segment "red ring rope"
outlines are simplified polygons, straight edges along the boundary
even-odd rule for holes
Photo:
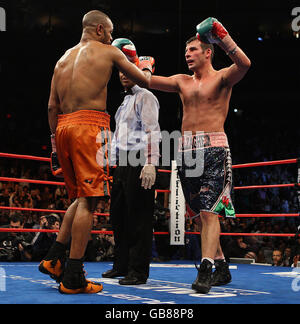
[[[272,165],[289,164],[293,164],[298,162],[298,159],[287,159],[283,160],[269,161],[259,162],[249,163],[233,165],[232,168],[243,168],[250,167],[265,166]],[[50,158],[26,155],[13,154],[7,153],[0,153],[0,157],[13,158],[22,159],[26,159],[39,161],[50,162]],[[163,172],[168,173],[172,172],[170,170],[158,169],[159,172]]]
[[[12,158],[19,159],[23,159],[34,160],[39,161],[50,162],[50,158],[42,157],[33,156],[29,155],[9,154],[11,153],[0,153],[0,157]]]
[[[298,162],[298,159],[288,159],[284,160],[270,161],[261,162],[249,163],[234,165],[232,166],[233,170],[235,168],[245,168],[250,167],[267,166],[274,165],[289,164],[293,164]]]
[[[56,185],[65,186],[64,182],[51,181],[39,180],[34,180],[28,179],[18,178],[0,177],[0,181],[12,182],[16,182],[25,183],[23,182],[30,183],[40,184],[51,185]],[[291,184],[283,184],[263,185],[243,186],[232,188],[235,190],[251,189],[270,188],[275,188],[292,187],[296,187],[300,186],[300,183],[293,183]],[[168,193],[172,192],[170,190],[160,189],[156,189],[156,192],[161,193]]]
[[[225,236],[266,236],[285,237],[294,237],[295,235],[296,234],[288,233],[220,233],[220,235]],[[19,229],[13,228],[0,228],[0,232],[28,232],[39,232],[54,233],[58,233],[59,231],[60,230],[39,229],[31,229],[17,228]],[[108,234],[113,235],[113,231],[105,231],[93,230],[92,229],[91,234]],[[166,235],[171,234],[168,232],[153,232],[154,235]],[[198,232],[185,232],[185,234],[196,234],[198,235],[202,233]]]
[[[283,160],[261,162],[240,164],[231,166],[233,169],[238,168],[254,167],[263,166],[276,165],[297,163],[299,159],[289,159]],[[46,181],[25,179],[2,177],[0,177],[0,181],[24,182],[41,184],[58,185],[64,186],[65,182]],[[277,233],[279,234],[271,233],[220,233],[220,235],[229,236],[268,236],[291,237],[295,236],[295,234]],[[286,184],[264,185],[233,187],[236,190],[266,188],[287,187],[299,187],[300,183],[295,183],[293,184]],[[0,153],[0,157],[23,159],[50,162],[50,158],[33,156],[4,153]],[[298,217],[300,213],[294,214],[236,214],[236,217]],[[0,232],[45,232],[52,233],[59,232],[59,230],[33,229],[20,229],[0,228]],[[54,213],[64,213],[67,211],[57,210],[37,209],[14,207],[10,207],[0,206],[0,209],[25,210],[28,211],[40,211]],[[113,234],[113,231],[91,231],[92,234]],[[161,235],[166,235],[170,232],[155,232],[152,234]],[[172,173],[168,170],[158,169],[158,172],[165,173]],[[155,190],[158,192],[163,192],[168,193],[172,191],[168,190]],[[184,234],[200,234],[200,232],[187,232]],[[95,215],[100,215],[109,216],[109,214],[99,213],[95,213]]]
[[[67,211],[65,210],[44,209],[30,208],[20,207],[16,207],[0,206],[0,211],[1,209],[6,210],[10,210],[27,211],[34,211],[38,212],[53,213],[64,213]],[[108,216],[111,214],[105,213],[95,213],[97,212],[93,213],[96,215],[103,216]]]
[[[257,218],[262,217],[260,218],[269,217],[299,217],[300,215],[299,213],[280,213],[268,214],[264,213],[260,214],[253,214],[247,213],[249,214],[236,214],[237,219],[238,218],[257,217]],[[40,212],[51,213],[64,213],[67,211],[65,210],[43,209],[19,207],[0,206],[0,211],[1,209],[5,210],[9,210],[28,211]],[[110,216],[110,214],[108,213],[99,213],[95,212],[94,214],[96,215],[103,216]]]
[[[233,164],[232,168],[241,168],[262,166],[275,165],[288,164],[297,163],[299,159],[287,159],[285,160],[269,161],[250,163],[234,165]],[[42,184],[55,185],[59,185],[63,186],[66,184],[63,182],[47,181],[24,179],[16,178],[0,177],[0,181],[24,182]],[[234,190],[252,189],[267,188],[293,187],[300,186],[300,183],[295,183],[293,184],[282,184],[264,185],[246,186],[234,187]],[[34,160],[41,161],[50,162],[50,158],[25,155],[14,154],[6,153],[0,153],[0,157],[13,158]],[[165,173],[171,173],[171,171],[169,170],[158,169],[158,172]],[[161,192],[170,193],[170,190],[156,190],[157,193]]]
[[[265,185],[258,185],[248,186],[234,187],[235,190],[252,189],[269,188],[276,188],[291,187],[295,187],[300,186],[300,184],[299,183],[295,183],[293,184],[283,184]]]
[[[63,186],[66,184],[63,182],[49,181],[39,180],[35,180],[19,178],[18,178],[0,177],[0,181],[15,182],[21,182],[31,183],[42,184],[55,185],[59,185]]]

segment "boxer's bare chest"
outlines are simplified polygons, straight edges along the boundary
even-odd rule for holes
[[[223,125],[227,114],[231,90],[225,87],[220,74],[217,74],[212,77],[206,78],[199,80],[189,76],[184,79],[180,84],[180,95],[183,106],[183,129],[188,130],[219,130],[223,129]]]
[[[222,87],[222,82],[220,76],[213,76],[215,77],[210,77],[199,80],[192,77],[187,78],[182,82],[180,87],[181,89],[181,96],[185,104],[201,105],[201,103],[206,103],[213,102],[217,100],[222,100],[222,94],[223,96]]]

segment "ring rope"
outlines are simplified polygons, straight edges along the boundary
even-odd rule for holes
[[[247,213],[249,214],[236,214],[236,217],[239,218],[255,217],[259,218],[270,217],[299,217],[300,213],[280,213],[268,214],[264,213],[260,214],[253,214]],[[42,212],[49,213],[64,213],[67,211],[65,210],[44,209],[18,207],[0,206],[0,209],[7,210],[28,211]],[[103,216],[110,216],[110,214],[108,213],[99,213],[95,212],[94,214],[96,215]]]
[[[300,159],[287,159],[285,160],[269,161],[232,165],[232,169],[276,165],[298,163]],[[30,183],[54,185],[59,185],[64,186],[65,182],[48,181],[14,178],[4,177],[0,177],[0,181],[25,182]],[[290,237],[295,237],[295,234],[279,233],[220,233],[220,235],[227,236],[267,236]],[[33,160],[37,161],[50,162],[50,158],[27,155],[23,155],[6,153],[0,153],[0,157]],[[294,183],[292,184],[259,185],[251,186],[234,187],[235,190],[267,188],[294,187],[300,187],[300,183]],[[236,217],[299,217],[300,213],[295,213],[293,214],[236,214]],[[39,232],[58,233],[60,230],[36,229],[22,229],[0,228],[0,232]],[[31,211],[37,211],[55,213],[64,213],[67,211],[59,210],[37,209],[14,207],[0,206],[0,209]],[[92,234],[113,234],[113,231],[91,231]],[[168,232],[154,232],[155,235],[166,235],[171,234]],[[165,173],[171,173],[171,170],[158,169],[158,172]],[[109,214],[103,213],[93,213],[97,215],[109,216]],[[187,232],[184,234],[202,234],[199,232]],[[158,188],[157,192],[172,192],[169,190],[159,190]]]
[[[290,164],[294,164],[298,162],[298,159],[287,159],[283,160],[269,161],[259,162],[249,163],[233,165],[232,166],[233,170],[235,168],[244,168],[253,167],[268,166],[273,165]]]
[[[0,206],[0,211],[1,209],[5,210],[9,210],[26,211],[44,212],[47,213],[64,213],[67,211],[65,210],[44,209],[30,208],[20,207],[14,207],[4,206]],[[108,213],[99,213],[95,212],[94,214],[96,215],[103,216],[110,216],[110,214]]]
[[[295,237],[295,234],[289,233],[220,233],[220,235],[225,236],[266,236],[285,237]],[[13,228],[0,228],[0,232],[21,232],[26,233],[35,232],[56,233],[60,232],[58,231],[60,230],[39,229],[31,229],[17,228],[19,229]],[[113,231],[107,231],[93,230],[92,229],[91,234],[106,234],[113,235]],[[153,232],[154,235],[168,235],[171,233],[167,232]],[[199,235],[202,233],[198,232],[185,232],[185,234],[195,234]]]
[[[51,159],[46,157],[42,157],[27,155],[12,154],[8,153],[0,153],[0,157],[10,158],[21,159],[33,160],[46,162],[50,162],[51,160]]]
[[[0,177],[0,181],[15,182],[21,182],[40,184],[57,185],[65,186],[65,182],[48,181],[40,180],[25,179],[21,178],[14,178],[4,177]]]
[[[267,161],[261,162],[248,163],[242,164],[232,165],[232,168],[244,168],[249,167],[266,166],[271,165],[290,164],[294,164],[298,162],[298,159],[286,159],[284,160]],[[22,159],[26,159],[39,161],[50,162],[50,158],[26,155],[15,154],[7,153],[0,153],[0,157],[13,158]],[[170,170],[158,169],[159,172],[170,173],[172,172]]]
[[[35,180],[20,178],[19,178],[0,177],[0,181],[12,182],[29,183],[41,184],[50,185],[56,185],[65,186],[65,182],[50,181],[40,180]],[[251,189],[269,188],[273,188],[294,187],[300,187],[300,183],[293,183],[289,184],[283,184],[263,185],[259,185],[245,186],[235,187],[232,189],[236,190]],[[168,193],[172,192],[170,190],[162,189],[156,189],[156,192],[161,193]]]
[[[264,185],[258,185],[246,186],[234,187],[234,190],[253,189],[270,188],[275,188],[292,187],[299,187],[300,185],[300,183],[293,183],[289,184],[282,184]]]

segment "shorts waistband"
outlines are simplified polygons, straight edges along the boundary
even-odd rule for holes
[[[68,114],[64,114],[58,115],[58,127],[62,126],[73,125],[78,125],[82,124],[95,125],[101,127],[110,128],[110,115],[104,112],[99,111],[95,110],[80,110]]]
[[[227,136],[224,132],[199,132],[199,134],[192,135],[184,135],[180,138],[179,139],[179,144],[178,151],[181,152],[200,149],[212,147],[229,147]]]

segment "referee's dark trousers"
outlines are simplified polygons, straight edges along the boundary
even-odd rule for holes
[[[150,189],[144,189],[141,185],[141,181],[140,176],[143,166],[124,166],[118,165],[113,174],[113,183],[111,195],[110,218],[114,233],[115,247],[114,251],[115,255],[113,269],[119,272],[128,274],[128,276],[137,278],[143,280],[149,278],[149,269],[152,251],[153,222],[155,191],[154,186]]]

